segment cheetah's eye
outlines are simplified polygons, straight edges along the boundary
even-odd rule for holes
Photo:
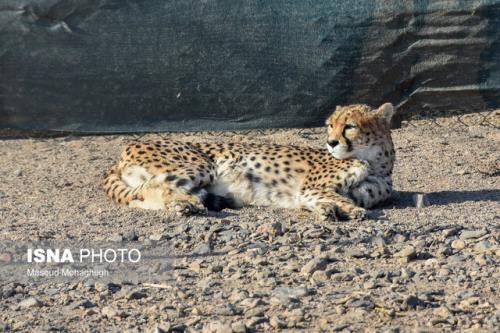
[[[352,129],[357,127],[356,125],[352,124],[346,124],[345,126],[345,130],[347,130]]]

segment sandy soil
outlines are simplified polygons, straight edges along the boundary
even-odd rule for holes
[[[500,148],[499,112],[495,112],[487,126],[437,126],[420,120],[393,131],[397,160],[394,174],[395,194],[388,203],[370,212],[368,221],[319,223],[310,214],[258,207],[252,207],[205,216],[177,217],[161,211],[134,210],[114,204],[106,199],[100,187],[101,178],[126,143],[157,136],[108,136],[19,139],[0,140],[0,240],[20,242],[41,240],[108,241],[131,241],[168,247],[180,260],[154,285],[123,281],[103,282],[98,280],[55,282],[49,279],[30,283],[13,282],[0,275],[0,331],[157,331],[217,332],[312,331],[385,331],[392,332],[463,331],[492,332],[500,328],[500,178]],[[255,132],[240,134],[209,133],[169,134],[161,137],[193,141],[218,141],[265,142],[323,147],[325,138],[322,128]],[[427,207],[417,209],[412,200],[416,193],[426,193]]]

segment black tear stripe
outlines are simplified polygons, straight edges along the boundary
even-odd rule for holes
[[[351,140],[348,139],[345,134],[346,130],[346,127],[344,127],[342,134],[342,135],[346,142],[348,147],[348,152],[351,152],[352,150],[352,144]]]

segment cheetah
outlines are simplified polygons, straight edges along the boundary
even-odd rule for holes
[[[228,208],[238,208],[244,205],[269,206],[293,209],[304,209],[314,212],[320,220],[363,219],[367,214],[366,209],[383,202],[391,196],[392,186],[391,179],[395,156],[390,130],[390,122],[394,112],[393,104],[385,103],[377,109],[361,104],[338,107],[326,120],[328,136],[325,149],[318,149],[283,145],[252,143],[194,143],[164,140],[151,141],[127,145],[119,161],[106,173],[103,184],[106,194],[115,202],[145,209],[168,209],[181,215]]]

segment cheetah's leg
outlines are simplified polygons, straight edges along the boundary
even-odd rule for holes
[[[196,213],[205,213],[206,209],[202,201],[206,195],[206,191],[197,186],[196,182],[192,181],[188,178],[180,177],[171,173],[162,173],[153,177],[142,186],[142,193],[145,200],[135,200],[129,204],[129,206],[150,209],[159,209],[163,208],[169,210],[174,211],[179,215],[188,215]],[[150,207],[152,202],[155,202],[154,207]],[[161,202],[161,207],[156,203]]]
[[[366,210],[360,207],[357,207],[353,201],[329,189],[310,187],[303,190],[301,194],[301,200],[303,207],[316,213],[321,220],[333,219],[336,220],[344,218],[353,219],[364,219],[366,216]]]
[[[369,208],[375,206],[375,205],[384,201],[390,197],[392,193],[392,182],[390,177],[382,177],[368,176],[365,180],[353,187],[349,189],[348,195],[358,205],[365,208]]]

